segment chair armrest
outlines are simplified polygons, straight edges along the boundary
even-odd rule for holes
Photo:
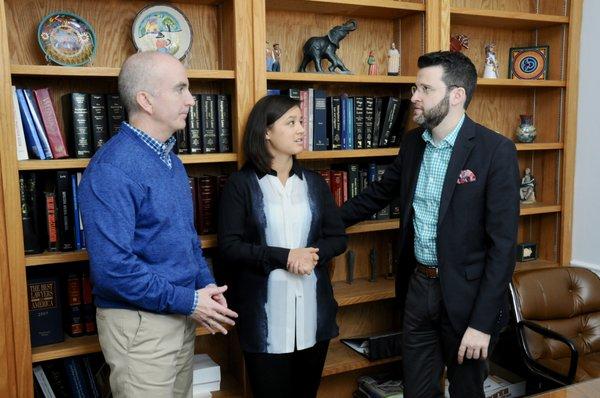
[[[540,373],[540,369],[549,374],[547,376],[562,384],[572,384],[574,380],[577,368],[578,360],[578,352],[572,341],[561,334],[530,321],[526,320],[523,320],[517,323],[518,332],[522,343],[522,347],[528,362],[531,365],[539,368],[534,370]],[[524,327],[525,327],[543,336],[560,342],[564,344],[569,348],[570,354],[570,362],[568,374],[565,376],[539,363],[534,359],[525,343]]]

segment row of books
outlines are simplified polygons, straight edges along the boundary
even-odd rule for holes
[[[311,88],[305,90],[293,89],[286,90],[268,89],[268,95],[287,95],[300,101],[305,135],[304,143],[306,151],[361,149],[399,146],[408,121],[408,117],[411,104],[408,99],[401,99],[396,97],[352,96],[345,94],[338,96],[326,96],[325,91]]]
[[[72,266],[65,272],[54,273],[37,271],[29,274],[27,280],[31,343],[31,347],[63,342],[65,333],[72,337],[95,334],[97,330],[95,316],[96,310],[93,302],[92,289],[88,270],[86,266]]]
[[[15,114],[15,125],[18,160],[37,159],[55,159],[71,157],[80,158],[90,158],[106,142],[117,133],[121,122],[127,119],[126,111],[118,94],[104,94],[75,92],[66,94],[61,98],[62,112],[66,135],[61,130],[48,88],[35,89],[17,88],[13,86],[13,98]],[[175,148],[176,153],[202,153],[231,152],[232,146],[230,114],[230,101],[228,95],[195,94],[196,103],[190,109],[186,130],[178,131],[176,135],[178,144]]]
[[[220,153],[232,152],[231,113],[229,96],[224,94],[194,94],[195,103],[190,109],[187,118],[186,128],[176,132],[177,145],[174,148],[175,152],[181,154]]]
[[[21,204],[21,213],[23,229],[25,253],[30,254],[41,253],[45,251],[66,251],[79,250],[86,247],[81,218],[77,200],[78,186],[82,176],[81,172],[74,173],[64,170],[59,170],[55,172],[20,172],[19,177]]]
[[[364,165],[353,163],[341,166],[335,169],[326,169],[318,171],[327,183],[332,193],[336,205],[340,207],[348,200],[356,196],[366,188],[371,183],[381,179],[388,165],[371,162]],[[400,207],[395,198],[391,203],[372,216],[373,219],[380,220],[400,217]]]
[[[48,361],[33,366],[34,384],[34,398],[108,398],[112,396],[109,383],[110,369],[101,353],[86,355]]]
[[[370,375],[364,375],[357,378],[358,389],[353,394],[353,398],[401,398],[404,396],[403,391],[403,384],[398,375],[392,372],[384,373]]]

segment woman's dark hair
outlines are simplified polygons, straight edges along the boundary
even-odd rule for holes
[[[266,137],[266,132],[278,119],[295,106],[300,106],[300,102],[287,96],[281,95],[270,95],[262,98],[255,104],[248,118],[245,130],[243,145],[245,155],[250,162],[259,170],[265,173],[269,172],[271,168],[272,157],[267,148]]]

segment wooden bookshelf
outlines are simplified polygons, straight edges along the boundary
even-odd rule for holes
[[[90,159],[50,159],[48,160],[27,160],[19,161],[18,167],[20,171],[51,170],[74,169],[81,169],[86,168],[89,163]],[[238,158],[236,153],[213,153],[211,154],[184,154],[178,155],[183,164],[195,164],[218,163],[237,162]]]
[[[371,282],[367,279],[363,278],[355,279],[351,285],[344,281],[334,282],[333,284],[334,296],[340,307],[345,306],[376,301],[393,298],[395,297],[395,279],[385,279],[380,275],[375,282]]]
[[[566,24],[569,24],[569,17],[565,16],[553,15],[536,14],[524,12],[518,12],[495,10],[488,10],[472,8],[455,7],[451,7],[451,15],[452,23],[485,27],[493,27],[507,29],[515,28],[518,29],[537,29]]]
[[[401,357],[397,356],[389,358],[371,361],[356,352],[339,341],[332,341],[330,344],[322,375],[324,377],[359,369],[362,369],[377,366],[383,364],[400,361]]]
[[[381,157],[390,157],[395,156],[399,153],[399,148],[374,148],[372,149],[364,149],[342,150],[311,151],[305,151],[297,155],[297,159],[302,160],[336,159],[372,158]]]
[[[556,205],[540,203],[536,203],[532,204],[522,204],[521,207],[520,215],[523,216],[541,214],[554,213],[561,212],[562,208],[561,205]]]
[[[26,255],[25,258],[25,266],[36,266],[50,264],[61,264],[82,261],[87,261],[89,258],[86,250],[78,250],[80,251],[62,252],[45,252],[40,254]],[[200,235],[201,245],[202,249],[213,248],[217,246],[217,234]]]
[[[311,0],[307,1],[303,0],[264,0],[268,9],[280,11],[309,12],[313,13],[342,15],[346,17],[364,17],[394,19],[399,18],[419,12],[425,11],[425,5],[412,2],[389,0]]]
[[[367,75],[359,75],[331,73],[289,72],[267,72],[267,80],[272,81],[303,82],[313,83],[314,82],[343,83],[379,84],[412,84],[416,81],[416,76],[389,76],[379,75],[375,76]]]
[[[509,88],[512,87],[549,88],[566,87],[566,81],[560,80],[526,80],[514,79],[500,78],[496,79],[482,78],[478,78],[477,86],[505,87]]]
[[[398,229],[400,225],[399,223],[399,219],[388,219],[386,220],[380,220],[364,221],[357,224],[346,229],[346,234],[355,234],[369,232],[381,231]]]
[[[120,68],[108,67],[70,67],[50,65],[17,65],[11,65],[10,71],[13,76],[43,76],[66,77],[82,77],[86,78],[101,77],[117,77],[120,72]],[[208,70],[188,69],[188,79],[221,80],[228,80],[235,79],[235,71],[231,70]]]
[[[517,151],[535,151],[550,150],[563,149],[565,144],[561,143],[517,143],[516,145]]]
[[[525,262],[517,262],[515,269],[515,272],[519,272],[534,269],[554,267],[559,267],[559,263],[546,260],[536,259],[538,260],[534,260]]]

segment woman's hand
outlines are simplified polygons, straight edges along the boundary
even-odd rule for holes
[[[319,259],[318,253],[319,249],[317,248],[309,247],[307,248],[303,248],[291,249],[289,253],[287,263],[287,267],[288,271],[294,274],[301,275],[309,275],[317,264]]]

